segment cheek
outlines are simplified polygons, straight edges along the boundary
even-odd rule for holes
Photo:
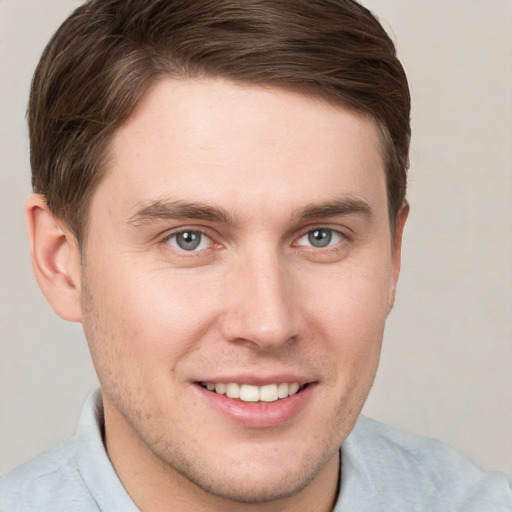
[[[340,268],[335,272],[331,269],[323,275],[317,274],[304,283],[304,292],[307,297],[306,324],[317,333],[319,351],[327,350],[336,363],[338,381],[347,387],[361,386],[366,387],[370,385],[377,368],[386,318],[389,289],[389,274],[374,266],[354,265],[349,268]]]
[[[135,362],[130,371],[136,368],[140,371],[154,371],[165,362],[167,368],[171,367],[188,353],[196,349],[196,343],[215,320],[215,293],[200,279],[195,279],[190,275],[177,276],[168,271],[139,272],[135,266],[118,261],[116,266],[107,273],[102,269],[95,270],[91,266],[85,277],[84,295],[91,311],[84,316],[84,327],[87,336],[95,347],[93,352],[109,352],[111,357],[115,357],[118,366]]]
[[[351,338],[361,337],[361,341],[365,340],[364,332],[371,334],[374,330],[381,331],[387,316],[387,307],[390,288],[390,272],[384,266],[366,265],[359,263],[332,269],[321,269],[304,281],[304,289],[303,294],[307,296],[308,309],[314,312],[321,320],[324,325],[329,326],[341,333],[352,333]]]

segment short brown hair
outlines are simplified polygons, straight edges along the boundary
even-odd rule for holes
[[[184,77],[221,77],[240,83],[266,84],[295,89],[346,105],[371,116],[380,128],[384,140],[390,221],[392,225],[405,197],[410,131],[410,98],[406,75],[396,56],[395,46],[378,21],[366,8],[351,0],[89,0],[73,12],[57,31],[44,51],[33,79],[28,112],[31,152],[32,182],[35,192],[43,194],[53,214],[64,221],[80,241],[85,233],[89,201],[105,171],[109,145],[117,128],[127,120],[145,91],[159,76]]]

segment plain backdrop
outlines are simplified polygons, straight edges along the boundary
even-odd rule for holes
[[[405,235],[402,273],[395,308],[388,321],[380,370],[364,412],[404,431],[442,439],[487,469],[500,469],[512,474],[512,0],[369,0],[365,2],[379,17],[395,41],[409,77],[413,98],[413,129],[409,197],[412,209]],[[78,2],[74,0],[0,0],[0,177],[1,181],[0,306],[2,333],[0,349],[0,473],[67,438],[74,430],[84,399],[98,385],[80,326],[66,323],[54,314],[37,288],[31,269],[23,215],[23,203],[31,188],[25,113],[30,79],[42,49],[54,31]]]

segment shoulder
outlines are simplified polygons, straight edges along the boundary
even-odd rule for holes
[[[98,510],[93,499],[82,481],[78,467],[76,439],[72,438],[64,443],[39,455],[33,459],[12,470],[0,478],[0,512],[46,512],[50,510],[54,512],[74,511],[94,511]]]
[[[454,512],[479,512],[485,510],[496,512],[512,511],[512,492],[510,481],[502,472],[483,472],[471,461],[440,441],[405,434],[371,419],[361,416],[343,448],[349,467],[352,466],[375,492],[376,499],[390,506],[398,506],[398,501],[408,504],[410,510],[434,510]],[[422,508],[427,503],[428,507]]]

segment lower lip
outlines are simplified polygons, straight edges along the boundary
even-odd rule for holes
[[[286,398],[271,402],[245,402],[227,397],[208,390],[196,383],[195,386],[204,399],[214,408],[230,420],[235,423],[245,427],[260,429],[275,427],[282,425],[290,421],[297,416],[304,408],[312,396],[315,386],[314,384],[309,384],[301,391]]]

